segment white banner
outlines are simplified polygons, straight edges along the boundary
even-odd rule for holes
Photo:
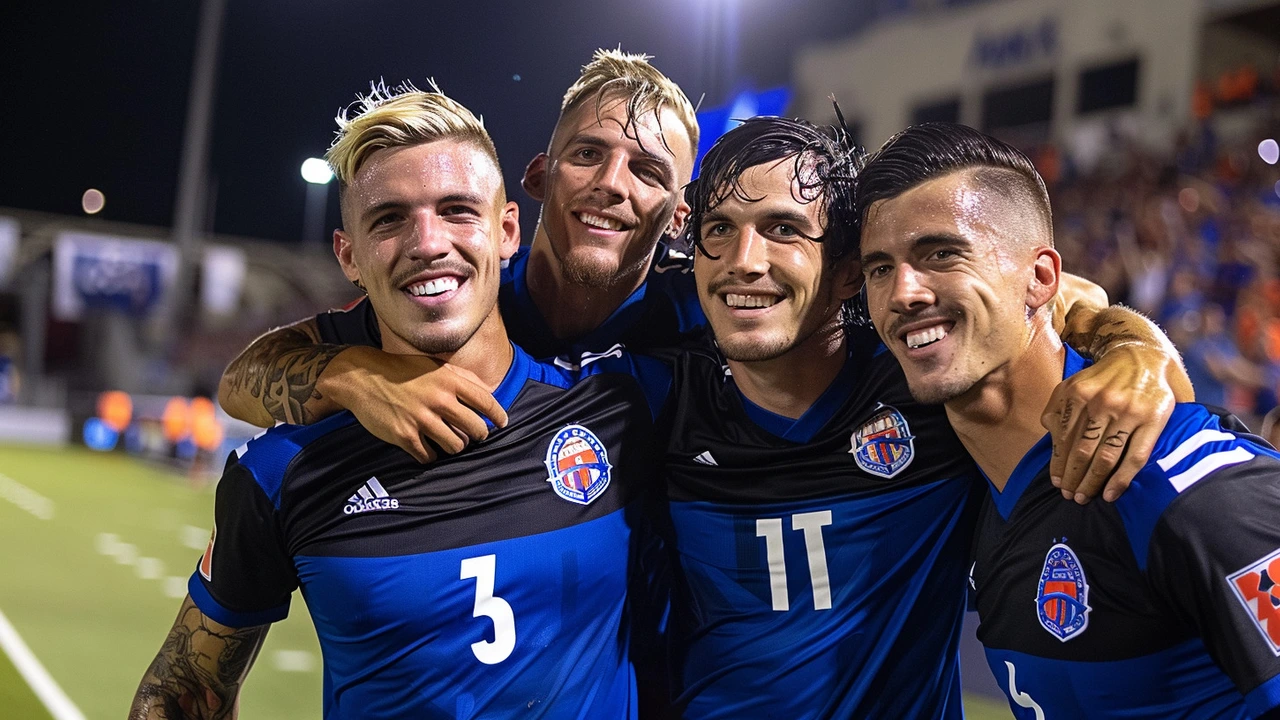
[[[17,261],[20,242],[20,226],[16,219],[8,217],[0,217],[0,288],[8,288],[16,270],[15,266]]]
[[[247,271],[246,254],[242,249],[230,246],[208,245],[204,251],[201,285],[201,300],[203,308],[208,312],[219,315],[232,315],[237,311]]]
[[[166,300],[166,296],[176,277],[178,261],[177,251],[171,243],[133,239],[72,231],[60,233],[55,240],[54,263],[53,314],[58,320],[73,321],[81,318],[86,308],[106,308],[144,317]]]

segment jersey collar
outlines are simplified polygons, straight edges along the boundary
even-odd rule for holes
[[[504,378],[495,390],[493,395],[503,409],[509,412],[511,407],[529,376],[532,367],[534,363],[533,359],[516,345],[511,344],[513,352],[513,360]],[[486,426],[492,430],[495,426],[489,419],[485,418]]]
[[[565,351],[554,354],[576,356],[582,352],[607,348],[618,342],[640,318],[644,307],[643,301],[649,289],[648,274],[645,281],[597,328],[580,337],[565,341],[555,341]],[[527,335],[549,338],[555,337],[530,294],[527,281],[529,259],[531,254],[527,248],[523,248],[509,263],[509,268],[515,309]],[[660,245],[655,252],[655,263],[665,249]]]
[[[792,419],[772,412],[753,403],[734,385],[735,390],[741,399],[747,417],[760,428],[780,438],[797,443],[807,443],[836,413],[848,397],[858,378],[857,367],[859,363],[854,360],[853,353],[848,353],[840,371],[828,387],[800,418]]]
[[[1052,455],[1052,443],[1050,435],[1046,434],[1029,450],[1019,462],[1005,486],[1003,492],[997,490],[983,472],[983,476],[987,481],[996,507],[1003,519],[1008,520],[1021,496],[1034,480],[1042,474],[1048,466]],[[1070,347],[1064,344],[1065,352],[1063,380],[1071,376],[1091,364]]]

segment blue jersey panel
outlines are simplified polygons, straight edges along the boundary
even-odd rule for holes
[[[1049,720],[1087,718],[1123,718],[1129,720],[1224,720],[1249,717],[1242,706],[1240,694],[1217,666],[1213,665],[1201,640],[1193,639],[1163,651],[1131,659],[1101,662],[1088,662],[1053,660],[1008,650],[986,649],[987,660],[998,682],[1009,698],[1014,716],[1020,720]]]
[[[624,639],[628,569],[616,549],[628,547],[630,531],[620,510],[602,518],[555,531],[443,551],[392,557],[296,557],[301,586],[320,638],[325,664],[326,718],[455,718],[603,720],[635,718],[635,682]]]
[[[671,511],[680,562],[689,590],[692,618],[686,618],[687,656],[682,672],[686,718],[782,717],[796,719],[885,717],[900,718],[962,718],[957,655],[958,640],[965,603],[965,575],[970,523],[966,510],[973,484],[967,480],[945,480],[896,491],[744,506],[705,502],[672,502]]]

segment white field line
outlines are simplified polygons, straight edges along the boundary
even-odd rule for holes
[[[0,611],[0,646],[9,657],[19,672],[54,718],[58,720],[85,720],[85,716],[66,695],[42,665],[4,615]]]
[[[51,520],[54,515],[54,504],[52,500],[41,495],[37,492],[0,472],[0,497],[38,518],[44,520]]]

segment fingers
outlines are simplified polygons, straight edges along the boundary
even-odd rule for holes
[[[1103,499],[1109,502],[1114,502],[1126,491],[1132,481],[1149,460],[1162,431],[1162,426],[1147,425],[1137,428],[1130,437],[1120,465],[1107,483],[1103,492]]]
[[[455,389],[457,400],[468,408],[481,416],[486,417],[497,427],[505,427],[508,421],[508,417],[506,411],[486,387],[472,374],[464,370],[458,370],[459,380]],[[477,440],[484,439],[487,435],[488,430],[485,426],[482,434],[478,436],[468,433]],[[451,369],[454,366],[445,366]]]
[[[1083,494],[1081,487],[1084,482],[1102,442],[1107,425],[1105,421],[1090,414],[1086,411],[1079,412],[1068,433],[1068,448],[1065,453],[1065,464],[1059,487],[1066,498],[1073,499]]]
[[[1097,447],[1081,482],[1076,489],[1073,500],[1080,504],[1086,504],[1093,498],[1098,496],[1110,478],[1120,486],[1127,487],[1136,471],[1129,472],[1126,478],[1122,471],[1121,461],[1125,454],[1132,431],[1118,429],[1118,423],[1112,423],[1102,430],[1102,439]],[[1122,466],[1126,472],[1128,466]]]
[[[1050,464],[1050,475],[1052,484],[1056,487],[1061,487],[1067,461],[1067,452],[1072,444],[1069,434],[1078,416],[1078,405],[1068,394],[1060,383],[1054,390],[1041,418],[1042,425],[1050,434],[1053,447]]]

